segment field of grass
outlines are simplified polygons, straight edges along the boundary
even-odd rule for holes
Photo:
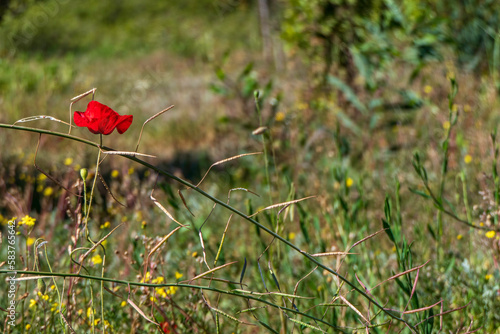
[[[0,235],[1,312],[5,317],[0,326],[3,333],[457,333],[500,333],[500,229],[499,137],[498,38],[484,57],[464,65],[462,54],[441,34],[417,29],[419,23],[386,37],[395,43],[388,47],[378,40],[351,47],[351,63],[333,62],[327,72],[317,48],[322,39],[304,39],[307,23],[296,11],[301,1],[272,2],[282,24],[273,28],[273,52],[269,59],[263,54],[257,1],[210,1],[162,2],[128,0],[121,2],[12,1],[7,12],[0,8]],[[101,136],[74,125],[68,135],[70,99],[96,87],[95,99],[123,115],[135,116],[127,132]],[[440,55],[415,62],[411,47],[431,40]],[[408,8],[417,1],[382,1],[394,14],[410,16]],[[72,111],[84,111],[93,94],[73,104]],[[427,33],[412,45],[413,32]],[[11,302],[16,314],[9,319]],[[15,281],[6,280],[16,270]]]

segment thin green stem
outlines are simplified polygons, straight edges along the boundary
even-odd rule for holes
[[[62,321],[62,316],[60,312],[63,299],[56,282],[54,278],[53,277],[53,281],[56,292],[58,296],[59,304],[59,313],[61,316],[61,323]],[[52,273],[53,271],[51,267],[50,262],[48,256],[46,244],[43,245],[44,249],[44,252],[48,267],[50,272]]]
[[[497,130],[496,127],[494,131],[491,135],[492,143],[494,154],[492,165],[492,169],[494,185],[494,186],[495,209],[499,207],[500,199],[500,183],[497,166],[498,162],[499,148],[496,140],[497,134]],[[498,215],[496,212],[493,216],[495,225],[498,226]]]
[[[84,213],[88,212],[87,211],[87,194],[86,179],[83,179],[83,189],[84,197],[83,195],[84,209]]]
[[[100,284],[101,302],[101,322],[102,332],[105,333],[105,328],[104,309],[104,281],[101,280]],[[106,256],[107,255],[103,254],[102,267],[101,277],[104,277],[105,265]]]
[[[95,189],[96,183],[98,176],[100,160],[101,156],[102,138],[102,133],[100,136],[100,143],[98,147],[99,148],[97,158],[95,173],[90,196],[89,201],[88,208],[85,214],[85,222],[84,220],[86,235],[87,239],[94,245],[95,244],[90,237],[90,233],[88,229],[88,221],[92,204],[93,194]],[[86,203],[86,198],[85,201]]]

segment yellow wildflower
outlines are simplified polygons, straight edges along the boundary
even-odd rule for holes
[[[28,323],[25,327],[26,330],[29,330],[31,327],[30,323],[29,325]]]
[[[159,301],[155,298],[157,297],[151,296],[150,299],[152,302],[156,302]]]
[[[164,288],[156,288],[155,290],[158,295],[164,298],[168,297],[167,296],[166,292],[165,292]]]
[[[351,179],[350,177],[346,179],[346,185],[349,189],[353,184],[354,182],[352,178]]]
[[[44,188],[43,185],[39,184],[38,186],[37,184],[36,191],[38,192],[42,192]]]
[[[43,195],[46,197],[51,196],[53,193],[54,192],[52,187],[48,187],[44,190]]]
[[[197,252],[196,251],[192,253],[192,257],[196,257],[197,256]]]
[[[73,163],[73,159],[69,157],[64,160],[64,164],[67,166],[71,165]]]
[[[55,312],[58,308],[59,304],[56,302],[57,303],[53,303],[51,308],[51,312]]]
[[[290,232],[288,235],[289,240],[294,240],[296,236],[297,235],[293,232]]]
[[[128,169],[128,175],[132,175],[134,172],[134,168],[132,167]]]
[[[21,221],[18,225],[25,225],[29,227],[31,227],[35,225],[36,219],[29,216],[30,215],[25,215],[27,216],[23,217]]]
[[[468,154],[466,156],[465,154],[464,161],[467,165],[468,164],[472,162],[472,156]]]
[[[163,276],[159,276],[159,277],[152,279],[151,283],[152,282],[154,284],[160,284],[164,282],[165,281]]]
[[[457,236],[457,240],[460,240],[464,237],[460,234],[458,235]]]
[[[423,88],[425,94],[427,94],[427,95],[432,93],[433,90],[432,86],[428,85],[424,86],[424,90]]]
[[[166,292],[168,294],[172,295],[176,293],[178,289],[178,287],[174,286],[172,286],[168,288]]]
[[[94,255],[91,259],[92,263],[95,265],[102,263],[103,260],[102,259],[100,255],[98,254]]]
[[[31,237],[28,237],[26,241],[26,243],[28,247],[34,244],[34,243],[36,239]]]
[[[31,308],[35,307],[37,303],[36,300],[32,299],[30,299],[29,306],[29,308]]]
[[[491,279],[493,276],[491,274],[487,274],[485,277],[485,278],[487,281]]]
[[[175,274],[175,276],[177,280],[183,277],[183,274],[180,273],[176,271]]]
[[[277,112],[275,116],[275,121],[280,122],[282,122],[285,118],[285,113],[281,111],[279,112]]]
[[[457,104],[453,104],[452,107],[452,111],[455,112],[458,110],[458,105]]]
[[[109,228],[111,224],[109,223],[111,222],[107,221],[99,227],[102,229]]]
[[[117,178],[119,175],[119,171],[115,169],[111,172],[111,177],[113,178]]]
[[[122,301],[120,305],[122,306],[120,307],[124,307],[128,304],[127,303],[126,301]]]
[[[47,179],[47,176],[46,175],[42,173],[43,174],[39,174],[37,177],[37,179],[40,183],[41,182]]]
[[[485,233],[485,235],[486,237],[491,239],[492,238],[495,236],[496,232],[492,230]]]
[[[451,123],[449,121],[445,121],[444,123],[443,121],[442,127],[443,125],[443,129],[447,130],[451,127]]]
[[[470,105],[469,104],[465,104],[464,107],[464,112],[470,112],[472,110]]]
[[[150,280],[151,275],[149,271],[147,272],[146,273],[145,278],[141,279],[140,283],[141,282],[142,283],[149,282]]]

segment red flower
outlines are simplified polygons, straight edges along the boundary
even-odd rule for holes
[[[112,133],[115,128],[121,134],[127,130],[133,121],[133,115],[126,115],[122,116],[107,106],[96,101],[90,101],[85,112],[75,111],[74,116],[75,124],[79,127],[87,127],[89,131],[95,134],[101,134],[108,135]]]
[[[160,326],[163,332],[167,334],[171,333],[171,329],[175,331],[173,332],[178,333],[175,330],[177,327],[176,323],[171,326],[169,322],[167,321],[164,322],[160,323]]]

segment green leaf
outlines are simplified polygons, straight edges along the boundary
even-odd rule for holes
[[[245,256],[243,268],[240,276],[240,285],[243,289],[242,285],[242,283],[245,273],[247,264],[247,260]]]
[[[270,272],[274,281],[275,284],[278,290],[279,291],[281,292],[280,286],[276,276],[275,275],[272,269],[270,269]]]
[[[434,312],[432,308],[429,310],[429,314],[430,320],[429,318],[426,322],[426,332],[428,333],[432,333],[432,331],[434,323],[434,316],[433,318]]]
[[[224,81],[224,80],[226,77],[226,75],[223,69],[219,67],[215,70],[216,75],[219,80]]]
[[[430,224],[427,224],[427,228],[432,237],[436,242],[437,240],[436,235]]]
[[[427,199],[431,199],[431,196],[421,191],[417,190],[413,188],[409,188],[410,192],[411,192],[418,195],[423,197]]]
[[[329,84],[339,89],[345,96],[350,103],[364,115],[368,115],[368,110],[366,106],[361,102],[353,90],[346,84],[341,80],[338,78],[334,76],[328,76],[327,80]]]
[[[384,206],[384,209],[385,217],[387,221],[391,221],[392,214],[390,198],[386,195]]]
[[[270,327],[267,323],[262,322],[261,320],[257,319],[258,322],[267,329],[271,332],[277,334],[279,334],[279,332]]]
[[[358,135],[358,136],[362,134],[362,129],[348,116],[343,112],[341,110],[337,109],[335,113],[337,117],[345,127],[352,131],[354,134]]]
[[[446,275],[450,273],[453,268],[455,264],[456,258],[454,257],[452,257],[450,262],[445,271],[445,273]]]
[[[249,62],[245,67],[241,73],[239,77],[239,79],[244,78],[242,77],[248,76],[251,72],[253,68],[254,64],[253,62]]]
[[[391,229],[389,225],[385,219],[382,219],[383,224],[383,228],[384,228],[386,233],[391,241],[394,243],[395,243],[395,240]]]
[[[400,279],[399,277],[396,277],[395,280],[399,287],[409,296],[411,295],[411,290],[407,288],[404,284]]]
[[[224,96],[227,96],[228,94],[228,93],[227,89],[219,85],[212,83],[209,86],[210,90],[216,94]]]

